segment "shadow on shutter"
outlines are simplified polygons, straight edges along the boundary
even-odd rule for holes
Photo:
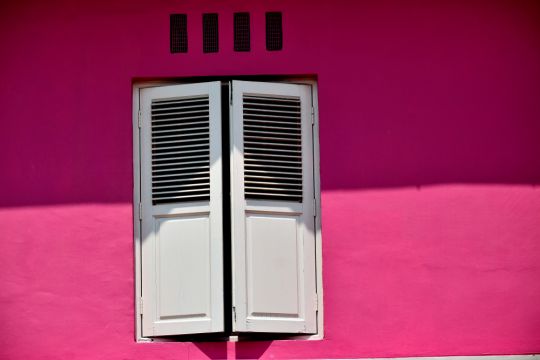
[[[276,200],[302,202],[302,146],[301,107],[299,98],[272,97],[243,95],[243,110],[244,164],[245,170],[244,186],[246,199]]]

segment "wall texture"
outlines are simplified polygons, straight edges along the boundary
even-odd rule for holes
[[[248,1],[61,1],[3,1],[0,5],[0,145],[0,265],[0,359],[120,359],[377,357],[427,355],[522,354],[540,352],[540,4],[536,1],[270,1],[263,3]],[[319,81],[325,321],[325,340],[228,343],[165,343],[141,344],[134,343],[132,193],[132,83],[137,80],[192,76],[263,74],[315,74]],[[232,52],[232,12],[250,10],[252,18],[252,52]],[[264,47],[264,11],[284,11],[284,51],[268,53]],[[188,13],[189,54],[169,54],[169,13]],[[220,53],[202,54],[201,13],[219,12]]]

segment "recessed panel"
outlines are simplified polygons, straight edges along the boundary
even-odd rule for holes
[[[248,316],[263,317],[298,317],[300,309],[299,301],[300,297],[299,290],[300,275],[299,256],[299,241],[300,243],[298,217],[287,215],[247,214],[246,220],[247,264],[249,269],[247,275],[248,289]]]
[[[157,236],[156,251],[158,270],[157,278],[158,308],[158,320],[181,318],[206,317],[209,313],[210,285],[210,245],[209,218],[205,216],[184,216],[186,217],[162,218],[156,219],[156,232]]]

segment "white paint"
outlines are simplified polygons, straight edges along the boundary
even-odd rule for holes
[[[232,325],[236,332],[317,333],[316,288],[315,240],[313,155],[311,113],[311,87],[304,85],[282,84],[232,81],[233,100],[231,122],[231,185],[233,256],[233,301],[236,311],[236,320]],[[298,203],[254,200],[246,201],[244,196],[243,131],[243,113],[242,100],[243,94],[299,97],[301,101],[303,173],[303,203]]]
[[[220,82],[189,85],[179,85],[158,87],[141,90],[140,109],[142,114],[141,135],[141,153],[142,251],[142,295],[143,299],[142,328],[142,336],[156,336],[216,332],[223,331],[223,278],[222,269],[223,259],[222,240],[221,125]],[[152,205],[151,164],[151,99],[162,99],[209,94],[210,105],[210,202],[203,201],[161,205]]]

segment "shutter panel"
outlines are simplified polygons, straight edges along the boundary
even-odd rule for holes
[[[143,336],[157,336],[216,332],[223,331],[223,283],[222,216],[221,113],[220,82],[156,87],[141,90],[141,189],[142,211],[142,278],[143,312],[142,324]]]
[[[231,167],[233,266],[233,302],[236,314],[233,330],[242,332],[316,333],[316,307],[314,189],[311,108],[312,104],[310,86],[304,85],[282,84],[232,81],[233,99],[231,125]]]

